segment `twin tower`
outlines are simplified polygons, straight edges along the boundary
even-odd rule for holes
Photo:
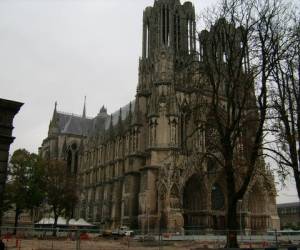
[[[149,92],[149,81],[155,84],[168,84],[172,81],[174,81],[174,70],[181,65],[189,58],[195,56],[196,46],[196,33],[195,10],[191,2],[185,2],[182,6],[179,0],[156,0],[153,7],[147,7],[144,12],[143,19],[143,43],[142,58],[139,71],[140,77],[139,79],[138,94],[144,95]]]
[[[143,58],[147,58],[151,59],[155,58],[155,53],[162,49],[172,52],[178,57],[192,54],[196,48],[196,41],[195,37],[196,33],[195,11],[191,2],[185,2],[182,6],[179,0],[156,0],[153,7],[147,7],[144,12],[143,21]]]

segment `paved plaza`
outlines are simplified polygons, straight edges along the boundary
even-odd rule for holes
[[[204,247],[203,243],[198,242],[194,241],[180,242],[173,242],[168,244],[160,245],[156,242],[140,242],[129,240],[124,238],[124,239],[115,240],[111,240],[101,239],[97,240],[81,241],[79,248],[81,250],[126,250],[130,249],[147,250],[156,250],[160,249],[167,250],[181,250],[198,249]],[[43,240],[33,239],[19,240],[17,243],[15,239],[10,239],[9,242],[5,241],[8,250],[16,249],[21,250],[73,250],[77,249],[77,242],[70,240]]]

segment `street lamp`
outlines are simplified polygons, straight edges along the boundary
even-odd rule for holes
[[[147,205],[147,200],[145,197],[144,201],[144,205],[147,221],[147,234],[149,234],[149,205]]]
[[[240,226],[240,233],[242,236],[242,204],[243,200],[238,200],[239,214],[241,215],[239,216],[240,218],[239,222]]]
[[[146,207],[147,211],[147,233],[149,236],[149,206]]]

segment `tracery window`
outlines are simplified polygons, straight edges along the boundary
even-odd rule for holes
[[[219,135],[217,130],[214,126],[213,124],[209,123],[207,127],[206,125],[206,145],[207,151],[213,152],[217,152],[218,150],[218,141]]]
[[[211,191],[211,198],[212,210],[220,210],[224,209],[225,202],[225,198],[223,193],[219,185],[218,184],[214,184]]]

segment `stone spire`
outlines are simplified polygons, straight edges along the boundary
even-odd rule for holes
[[[113,116],[111,113],[110,120],[109,133],[109,137],[111,140],[114,136],[114,132],[113,121]]]
[[[117,130],[118,135],[122,135],[123,131],[123,127],[122,114],[122,108],[120,108],[118,121]]]
[[[130,126],[132,121],[132,102],[130,102],[129,106],[130,104],[128,114],[126,121],[128,126]]]
[[[86,95],[84,98],[84,105],[83,109],[82,118],[86,118]]]
[[[57,101],[55,101],[55,105],[52,118],[52,122],[55,122],[57,119]]]
[[[99,115],[102,114],[107,114],[107,110],[104,105],[103,105],[100,110]]]
[[[58,125],[59,119],[57,111],[57,102],[56,100],[55,105],[52,118],[49,125],[49,130],[48,134],[50,135],[55,134],[59,132],[59,123]]]
[[[55,103],[54,114],[58,113],[57,112],[57,101],[55,101]]]

